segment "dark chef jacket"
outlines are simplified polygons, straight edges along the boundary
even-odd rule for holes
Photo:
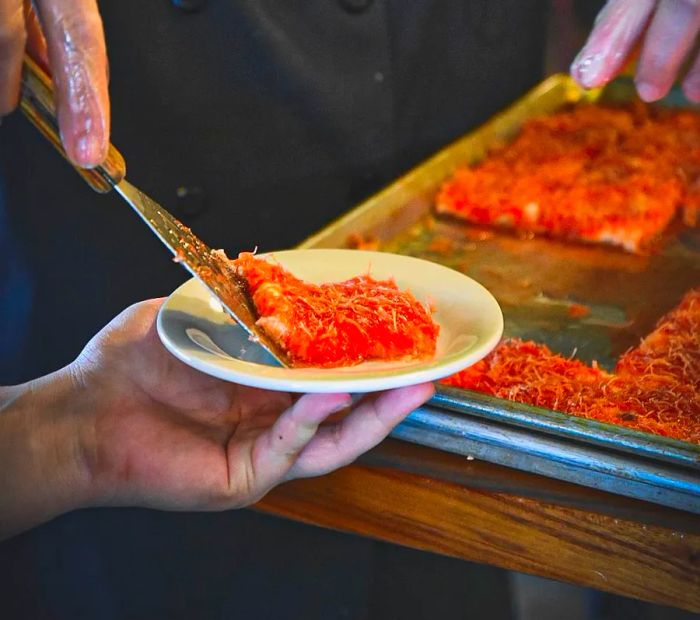
[[[178,215],[211,245],[234,253],[258,246],[262,251],[293,246],[387,182],[498,111],[541,78],[546,3],[515,0],[312,0],[293,2],[286,0],[122,0],[101,3],[110,59],[113,141],[127,159],[128,179]],[[0,616],[14,605],[30,618],[231,617],[307,618],[370,617],[368,576],[377,571],[377,544],[238,511],[214,515],[174,515],[138,510],[95,510],[72,514],[17,538],[0,548]],[[150,232],[116,196],[95,194],[18,113],[2,121],[0,138],[0,383],[18,382],[49,372],[72,360],[89,338],[121,309],[138,300],[168,294],[187,277]],[[200,5],[197,12],[184,11],[182,6]],[[420,595],[403,590],[403,599]]]

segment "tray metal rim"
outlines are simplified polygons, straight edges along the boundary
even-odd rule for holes
[[[562,437],[579,442],[591,444],[700,470],[700,446],[690,443],[625,427],[507,400],[473,391],[439,385],[435,395],[429,402],[439,408],[515,426]]]
[[[584,446],[568,439],[496,422],[458,414],[433,407],[429,403],[410,414],[390,435],[394,438],[538,474],[693,513],[700,514],[700,477],[693,471],[670,464],[652,461],[644,457],[610,450],[600,446]]]

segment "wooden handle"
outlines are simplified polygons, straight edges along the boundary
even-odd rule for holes
[[[53,93],[53,87],[50,76],[32,59],[25,55],[22,80],[20,108],[27,117],[35,126],[69,162],[60,138]],[[114,146],[110,144],[106,160],[100,166],[90,169],[74,166],[83,179],[96,191],[102,193],[109,192],[114,184],[122,180],[126,173],[126,165],[124,159]]]

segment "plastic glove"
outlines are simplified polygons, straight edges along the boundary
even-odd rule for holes
[[[641,46],[635,79],[637,89],[641,98],[646,101],[655,101],[665,96],[677,78],[687,58],[691,61],[690,67],[682,82],[684,92],[690,100],[700,102],[700,56],[690,58],[700,26],[700,1],[694,0],[609,0],[596,19],[595,25],[586,43],[571,66],[571,75],[583,86],[589,88],[603,86],[620,72],[637,46]]]

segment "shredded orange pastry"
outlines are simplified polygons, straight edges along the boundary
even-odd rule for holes
[[[327,367],[348,366],[367,360],[423,359],[432,357],[435,353],[439,327],[432,319],[430,309],[418,302],[410,292],[400,290],[393,280],[376,280],[368,275],[362,275],[340,283],[309,284],[297,278],[277,264],[257,257],[250,253],[242,253],[232,263],[238,274],[244,278],[259,316],[257,324],[289,354],[295,365]]]
[[[527,121],[513,143],[497,148],[478,166],[460,168],[442,187],[437,197],[436,212],[461,218],[473,223],[544,234],[560,238],[617,245],[633,252],[648,250],[679,211],[687,225],[696,225],[700,201],[700,114],[686,110],[666,110],[638,104],[624,107],[606,107],[598,105],[582,105],[568,111]]]
[[[513,339],[504,341],[484,360],[441,381],[447,385],[475,390],[510,400],[611,423],[700,444],[700,287],[687,293],[680,305],[661,320],[655,330],[636,347],[620,357],[614,373],[609,373],[595,365],[589,366],[577,360],[554,354],[545,345]]]

